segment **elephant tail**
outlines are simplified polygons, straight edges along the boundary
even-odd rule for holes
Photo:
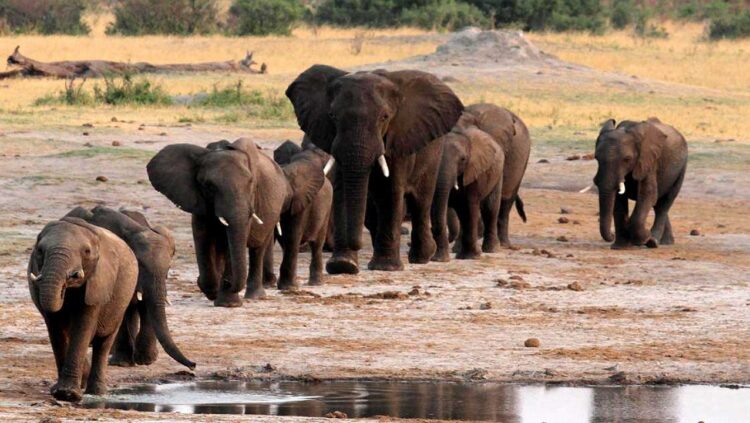
[[[520,196],[516,194],[515,202],[515,206],[517,211],[519,215],[525,224],[527,220],[526,214],[524,208],[524,204]]]

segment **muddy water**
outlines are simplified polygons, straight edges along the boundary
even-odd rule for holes
[[[422,418],[516,422],[641,422],[645,421],[660,422],[733,422],[750,421],[750,390],[697,385],[666,387],[629,386],[566,387],[537,385],[436,383],[424,382],[373,382],[339,381],[310,384],[295,382],[210,382],[152,385],[141,385],[115,391],[106,397],[90,397],[85,399],[84,406],[90,408],[110,408],[157,412],[278,415],[319,417],[334,411],[340,411],[351,417],[387,416],[405,418]]]

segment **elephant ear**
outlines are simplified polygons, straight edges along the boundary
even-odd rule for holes
[[[80,206],[77,206],[66,214],[64,217],[73,217],[81,219],[89,222],[93,219],[94,215],[93,215],[92,211],[86,209]]]
[[[325,176],[318,160],[313,157],[314,151],[308,150],[298,154],[292,162],[284,166],[283,170],[290,184],[292,191],[289,207],[289,211],[292,215],[296,215],[305,209],[313,200],[325,183]]]
[[[615,119],[609,119],[603,123],[601,128],[600,130],[600,134],[611,131],[616,129],[616,123]]]
[[[424,72],[412,70],[390,72],[382,71],[374,72],[392,81],[399,89],[401,101],[397,109],[396,115],[392,117],[385,137],[386,153],[391,156],[400,156],[412,154],[451,130],[458,120],[464,108],[460,100],[451,89],[434,75]]]
[[[335,122],[329,117],[330,105],[330,99],[328,95],[329,84],[348,73],[344,71],[327,65],[314,65],[299,75],[289,86],[286,91],[286,95],[292,103],[300,127],[315,145],[330,153],[333,140],[336,134]]]
[[[107,230],[88,223],[81,219],[66,216],[63,221],[82,227],[90,233],[93,247],[92,256],[96,258],[93,270],[85,269],[90,274],[86,274],[85,297],[85,303],[90,306],[101,305],[108,303],[112,297],[118,274],[119,260],[122,260],[117,251],[116,245],[123,242],[119,237]]]
[[[463,181],[465,187],[474,182],[484,173],[503,161],[503,151],[491,136],[477,128],[467,128],[462,131],[464,135],[469,141],[470,149],[469,156],[463,176]]]
[[[150,182],[155,189],[164,195],[180,208],[190,213],[201,215],[206,214],[206,204],[201,194],[197,180],[198,164],[198,159],[209,151],[204,148],[189,144],[174,144],[164,148],[151,159],[147,166],[147,171]]]
[[[245,153],[248,157],[249,162],[249,166],[253,166],[253,164],[257,164],[259,159],[259,147],[249,138],[240,138],[235,141],[229,145],[227,149],[232,150],[240,151]]]
[[[124,208],[119,208],[119,212],[123,214],[140,225],[148,228],[152,228],[145,216],[141,213],[137,211],[133,210],[129,210]]]
[[[295,143],[289,140],[287,140],[278,147],[273,151],[273,158],[278,164],[283,165],[290,163],[293,156],[298,153],[302,152],[302,147]]]
[[[639,147],[639,156],[632,172],[633,178],[638,181],[642,180],[655,170],[656,164],[660,157],[662,149],[667,136],[653,124],[647,122],[643,122],[626,130],[630,133],[635,135],[638,141]]]

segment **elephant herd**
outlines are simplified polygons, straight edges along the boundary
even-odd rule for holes
[[[299,75],[286,89],[304,136],[302,147],[288,141],[268,156],[249,139],[213,142],[203,147],[187,144],[172,144],[159,151],[146,166],[152,186],[191,216],[200,291],[217,306],[238,307],[247,299],[262,298],[270,285],[287,290],[296,287],[297,257],[303,245],[312,253],[308,284],[322,284],[324,247],[333,251],[325,267],[328,274],[358,274],[363,227],[370,231],[373,252],[368,269],[394,271],[404,269],[400,253],[402,224],[407,214],[412,222],[409,263],[448,262],[453,239],[457,259],[471,259],[509,243],[509,217],[514,206],[524,221],[526,217],[519,190],[529,159],[531,142],[526,124],[511,111],[491,104],[464,105],[448,86],[432,74],[411,70],[349,73],[329,66],[315,65]],[[91,394],[104,394],[106,365],[151,364],[157,357],[157,340],[172,358],[190,368],[196,367],[173,342],[165,319],[166,279],[175,245],[169,229],[149,223],[141,213],[98,207],[88,210],[79,207],[46,226],[38,236],[27,267],[31,298],[46,322],[59,376],[51,392],[58,400],[80,401],[82,389]],[[687,163],[687,142],[675,129],[653,118],[642,122],[607,120],[597,138],[595,155],[599,166],[594,182],[599,191],[601,236],[615,247],[670,245],[674,240],[668,212],[681,187]],[[284,254],[277,281],[273,266],[273,246],[278,241]],[[646,229],[646,217],[652,207],[657,214],[651,231]],[[634,212],[628,215],[628,199],[637,200]],[[90,365],[85,357],[89,345],[94,346]]]

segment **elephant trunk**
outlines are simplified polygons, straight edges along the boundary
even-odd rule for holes
[[[370,167],[362,169],[343,169],[342,173],[344,190],[337,193],[343,195],[344,199],[346,219],[346,245],[350,250],[357,251],[361,249],[362,245],[361,236],[365,218],[368,187],[370,172]]]
[[[67,259],[63,256],[59,256],[52,252],[52,256],[47,258],[44,266],[36,283],[39,291],[39,303],[41,308],[44,312],[53,313],[57,312],[63,307],[63,300],[64,290],[69,268]]]
[[[614,235],[611,230],[611,226],[613,219],[613,214],[615,199],[615,195],[614,191],[606,191],[600,190],[599,195],[599,199],[600,233],[603,239],[608,242],[612,242],[614,239]]]
[[[175,343],[173,339],[167,323],[165,308],[166,300],[166,274],[162,277],[155,277],[143,287],[151,292],[144,292],[144,298],[146,315],[145,318],[148,319],[160,344],[168,355],[181,364],[192,370],[197,365],[186,357]]]
[[[247,246],[248,226],[250,223],[248,219],[242,219],[236,218],[230,220],[227,230],[227,239],[229,250],[229,258],[231,261],[231,271],[230,292],[235,293],[242,291],[245,287],[248,275],[248,253]]]

